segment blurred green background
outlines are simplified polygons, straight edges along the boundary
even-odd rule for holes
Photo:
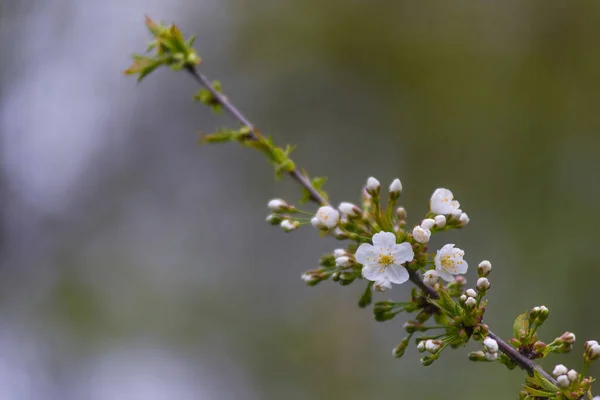
[[[142,16],[178,22],[186,35],[196,34],[204,74],[223,82],[225,92],[261,129],[281,144],[298,144],[295,161],[314,175],[327,175],[331,201],[356,201],[367,176],[375,176],[385,185],[397,176],[404,182],[403,203],[413,224],[427,212],[429,196],[436,187],[451,188],[472,221],[467,229],[434,238],[432,248],[451,242],[464,249],[471,268],[466,280],[475,283],[474,265],[487,258],[494,266],[486,323],[508,340],[514,316],[536,305],[547,305],[552,313],[539,335],[548,342],[568,329],[578,335],[574,353],[543,361],[548,368],[559,362],[579,370],[584,339],[600,338],[598,229],[600,196],[600,89],[600,3],[592,1],[412,2],[305,0],[271,1],[105,1],[0,1],[0,229],[0,399],[390,399],[508,399],[517,397],[523,374],[499,366],[469,363],[467,353],[478,346],[447,353],[429,368],[422,367],[414,348],[398,361],[390,353],[402,336],[403,315],[387,323],[375,323],[370,311],[356,308],[363,284],[341,287],[329,282],[309,289],[299,276],[316,265],[318,256],[339,246],[335,240],[321,240],[310,227],[288,235],[264,223],[269,198],[298,199],[300,190],[288,179],[274,184],[272,171],[260,155],[234,145],[197,147],[197,133],[235,124],[191,102],[197,88],[186,74],[160,71],[139,85],[121,75],[130,53],[144,49],[147,39]],[[403,299],[411,288],[405,284],[377,298]]]

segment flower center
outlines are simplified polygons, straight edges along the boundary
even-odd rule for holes
[[[452,254],[448,254],[441,257],[441,263],[444,269],[445,269],[451,272],[456,272],[457,270],[457,263]],[[459,263],[461,263],[460,260]]]
[[[391,264],[393,264],[395,263],[395,259],[392,255],[384,254],[380,254],[379,257],[378,261],[379,265],[383,268]]]

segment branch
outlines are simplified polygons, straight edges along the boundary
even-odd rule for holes
[[[249,129],[252,140],[258,140],[259,134],[249,120],[222,94],[216,90],[211,82],[203,75],[198,72],[194,66],[187,65],[186,69],[197,82],[206,88],[227,112],[236,120]],[[491,331],[487,334],[498,343],[499,350],[507,356],[528,373],[531,374],[536,370],[553,384],[557,385],[557,381],[542,369],[539,365],[523,355]],[[310,193],[310,199],[314,202],[321,205],[328,205],[327,200],[315,189],[307,178],[297,171],[299,170],[295,169],[289,172],[290,176],[295,180]],[[410,277],[410,281],[414,284],[430,297],[435,299],[440,298],[436,290],[424,284],[421,278],[415,271],[408,269]]]
[[[186,69],[198,83],[205,87],[220,104],[233,118],[249,129],[251,140],[258,140],[260,134],[257,131],[253,125],[224,95],[216,90],[213,85],[204,75],[200,74],[194,66],[190,65],[186,65]],[[328,201],[313,187],[310,181],[295,168],[288,174],[310,193],[310,200],[321,205],[329,205]]]

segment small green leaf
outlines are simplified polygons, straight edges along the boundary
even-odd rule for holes
[[[520,340],[520,336],[524,333],[526,334],[529,331],[528,313],[526,312],[521,314],[515,319],[513,326],[513,333],[515,338],[519,340]]]
[[[455,316],[457,313],[457,306],[448,293],[445,289],[441,289],[438,293],[440,297],[436,300],[429,300],[436,305],[447,314],[450,316]]]
[[[540,397],[546,399],[556,399],[556,392],[549,392],[542,390],[536,389],[528,386],[524,386],[524,390],[529,394],[533,396]]]

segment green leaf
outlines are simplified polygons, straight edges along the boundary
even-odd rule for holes
[[[528,385],[536,387],[551,393],[555,393],[559,391],[559,388],[556,386],[546,378],[538,371],[534,369],[533,376],[529,377],[530,376],[526,377],[526,382]]]
[[[527,333],[529,329],[528,314],[527,312],[520,314],[515,320],[513,326],[513,333],[515,338],[519,340],[520,340],[520,337],[521,333]]]
[[[440,298],[436,300],[429,300],[450,316],[455,316],[457,313],[457,309],[456,304],[445,289],[443,289],[438,292]]]
[[[542,390],[536,389],[528,386],[524,386],[524,390],[529,394],[533,396],[540,397],[546,399],[556,399],[556,392],[549,392]]]

